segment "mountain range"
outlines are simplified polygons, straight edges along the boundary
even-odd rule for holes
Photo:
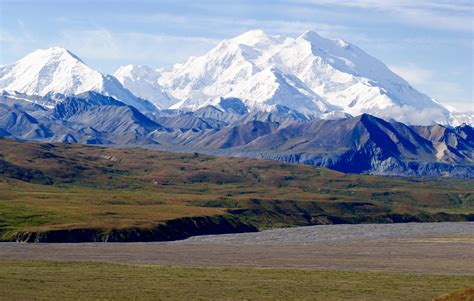
[[[256,157],[327,167],[345,172],[370,173],[389,175],[423,175],[474,176],[474,151],[473,116],[469,113],[455,113],[417,90],[381,62],[347,41],[325,39],[314,32],[307,32],[296,38],[269,35],[257,29],[222,42],[203,56],[189,58],[186,62],[162,69],[133,65],[122,66],[112,75],[104,74],[91,68],[70,51],[57,47],[35,51],[13,64],[0,67],[0,136],[17,139],[74,143],[120,145],[137,145],[168,150],[210,153],[220,155]]]
[[[146,114],[165,109],[175,109],[193,111],[209,105],[218,106],[221,98],[241,100],[250,112],[274,112],[283,106],[312,118],[331,119],[343,117],[347,115],[355,116],[366,113],[385,119],[391,119],[410,124],[426,125],[433,124],[457,125],[474,122],[472,114],[454,112],[417,90],[381,62],[349,42],[324,38],[311,30],[295,38],[269,35],[260,30],[253,30],[231,39],[224,40],[204,55],[190,58],[183,63],[161,69],[154,69],[148,66],[130,65],[120,67],[113,75],[103,74],[93,69],[68,50],[58,47],[34,51],[14,64],[0,66],[0,90],[43,96],[51,94],[74,95],[89,91],[93,91],[112,97],[136,108]]]
[[[51,109],[37,104],[51,102],[43,97],[28,98],[19,94],[10,95],[4,92],[0,99],[0,136],[23,140],[91,144],[139,146],[170,151],[207,153],[217,155],[262,158],[326,167],[344,172],[392,175],[456,176],[467,177],[474,175],[474,129],[467,124],[453,128],[441,125],[421,126],[411,126],[393,121],[389,122],[366,113],[353,118],[329,120],[319,119],[309,119],[304,115],[286,109],[276,112],[248,112],[231,105],[225,110],[210,105],[191,112],[176,110],[162,110],[151,116],[146,116],[134,107],[107,96],[94,92],[87,92],[74,96],[66,96]],[[226,105],[226,98],[220,101]],[[229,102],[234,105],[235,100]]]

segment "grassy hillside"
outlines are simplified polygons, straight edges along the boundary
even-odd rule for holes
[[[474,207],[474,181],[467,179],[433,178],[393,178],[373,176],[348,175],[325,169],[270,161],[235,158],[214,157],[197,154],[183,154],[162,152],[136,148],[119,149],[77,145],[26,143],[0,139],[0,239],[12,240],[20,233],[80,229],[93,229],[107,233],[115,229],[152,229],[164,223],[186,217],[200,217],[205,216],[229,219],[231,224],[241,223],[260,229],[271,227],[346,222],[387,222],[473,219]]]
[[[429,300],[453,291],[461,287],[473,286],[474,276],[449,276],[405,275],[389,273],[371,272],[320,271],[310,270],[241,268],[202,268],[164,267],[160,266],[78,262],[11,261],[1,260],[0,279],[0,300],[29,300],[33,299],[62,300],[133,300],[196,300],[250,300],[367,300]]]

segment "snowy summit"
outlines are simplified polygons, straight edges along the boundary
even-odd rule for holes
[[[53,47],[45,50],[40,49],[33,52],[11,65],[0,66],[0,90],[20,92],[29,95],[38,95],[42,96],[53,93],[57,93],[65,95],[77,95],[89,91],[97,92],[120,100],[141,110],[154,110],[153,106],[147,101],[138,98],[125,88],[114,76],[100,73],[90,67],[72,52],[60,47]]]
[[[206,105],[209,100],[221,97],[233,97],[240,98],[252,108],[269,111],[274,104],[284,105],[308,115],[318,115],[333,111],[342,111],[355,116],[364,113],[368,113],[385,118],[391,118],[410,123],[449,123],[449,111],[429,97],[416,90],[406,81],[394,73],[385,65],[356,46],[346,41],[327,39],[310,30],[295,38],[268,35],[260,30],[245,33],[235,38],[223,41],[205,55],[191,59],[164,72],[160,76],[159,83],[171,95],[181,101],[173,107],[195,109]],[[417,115],[415,120],[413,113],[416,109]]]
[[[60,93],[66,95],[76,95],[90,90],[113,97],[146,113],[162,109],[196,110],[211,105],[219,107],[221,99],[234,99],[244,104],[249,112],[272,112],[284,107],[313,118],[336,118],[349,114],[354,116],[366,113],[411,124],[457,124],[461,122],[453,118],[453,112],[426,95],[416,90],[405,80],[393,72],[383,63],[349,42],[325,38],[310,30],[295,38],[270,35],[261,30],[253,30],[231,39],[224,40],[204,55],[190,58],[184,62],[165,69],[154,69],[148,66],[130,65],[120,67],[113,76],[101,73],[93,69],[69,51],[58,47],[34,51],[14,64],[0,66],[0,89],[32,95],[45,95],[49,93]],[[472,121],[472,115],[457,113],[456,117],[468,122]]]

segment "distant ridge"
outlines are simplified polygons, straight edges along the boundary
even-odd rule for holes
[[[240,156],[272,159],[281,161],[327,167],[343,172],[391,175],[412,175],[474,177],[474,129],[467,125],[452,128],[440,125],[422,126],[411,126],[393,121],[389,122],[368,114],[363,114],[356,117],[330,120],[312,119],[282,107],[277,112],[248,112],[237,106],[230,105],[223,99],[220,107],[208,106],[193,112],[174,110],[165,110],[147,116],[132,106],[95,92],[88,92],[75,96],[62,96],[61,101],[52,108],[45,108],[35,103],[50,103],[51,101],[38,97],[21,99],[22,95],[4,93],[0,98],[0,136],[26,140],[91,144],[118,145],[131,145],[183,152],[197,152],[228,156]],[[229,101],[235,105],[235,100]]]

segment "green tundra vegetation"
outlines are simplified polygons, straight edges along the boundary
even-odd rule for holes
[[[405,275],[392,273],[366,272],[324,271],[287,269],[239,268],[201,268],[83,262],[23,261],[0,260],[0,300],[159,300],[380,300],[430,300],[464,287],[473,286],[474,276]]]
[[[474,179],[434,178],[398,178],[377,176],[345,174],[322,168],[255,159],[216,157],[192,153],[171,153],[139,148],[110,148],[82,145],[19,142],[0,138],[0,240],[16,240],[19,234],[78,229],[93,229],[104,232],[132,229],[152,229],[163,223],[187,217],[209,217],[209,222],[214,222],[216,218],[227,219],[232,223],[241,223],[259,229],[286,226],[337,223],[395,222],[418,221],[474,220]]]

